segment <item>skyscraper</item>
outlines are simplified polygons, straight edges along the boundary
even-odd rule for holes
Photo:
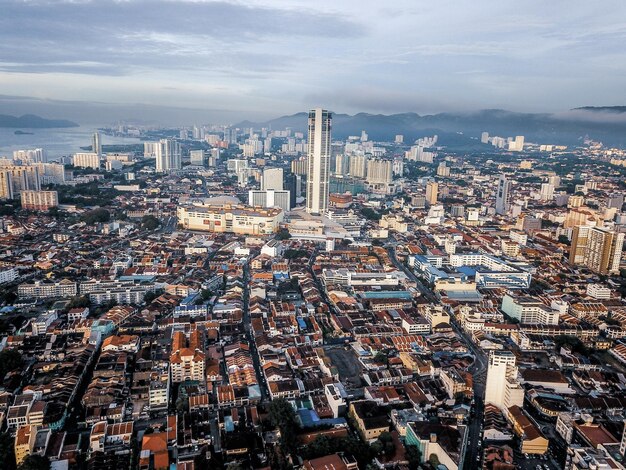
[[[365,178],[367,171],[368,158],[364,155],[351,155],[349,161],[349,172],[350,176],[358,178]]]
[[[428,206],[431,206],[437,203],[438,197],[438,183],[433,181],[429,181],[426,186],[426,201]]]
[[[488,144],[489,142],[489,133],[487,132],[482,132],[481,137],[481,143]]]
[[[369,160],[367,167],[367,183],[391,183],[393,177],[392,166],[392,162],[388,160],[379,159]]]
[[[102,155],[102,147],[101,136],[99,132],[97,132],[93,134],[92,139],[92,151],[93,153],[97,153],[98,157]]]
[[[156,171],[159,172],[168,172],[166,171],[181,169],[182,165],[181,158],[181,149],[179,143],[172,139],[161,139],[157,145],[156,150]]]
[[[507,213],[510,207],[509,197],[510,187],[510,181],[502,174],[499,179],[498,184],[496,196],[496,205],[495,209],[497,214],[503,215]]]
[[[307,212],[315,214],[322,214],[328,209],[331,147],[331,127],[332,115],[329,111],[318,108],[309,111],[308,134],[308,163],[306,204]]]
[[[264,190],[279,190],[279,191],[284,189],[283,182],[283,168],[267,168],[263,170],[261,189]]]
[[[615,232],[596,227],[588,226],[576,226],[573,230],[572,240],[569,258],[570,263],[576,265],[582,265],[600,274],[611,274],[619,272],[619,267],[622,254],[622,249],[625,233]]]
[[[515,405],[522,406],[524,399],[524,390],[517,380],[517,373],[516,360],[514,354],[509,351],[501,351],[495,350],[490,352],[485,391],[485,403],[494,405],[503,410]]]
[[[204,150],[191,150],[190,153],[190,161],[191,165],[198,166],[204,166],[205,164],[205,154]]]

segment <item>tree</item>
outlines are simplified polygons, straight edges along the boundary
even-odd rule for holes
[[[570,245],[570,241],[567,236],[563,235],[559,235],[558,240],[558,242],[566,245]]]
[[[414,445],[405,445],[405,456],[408,462],[409,468],[411,470],[416,470],[419,468],[421,461],[421,453],[418,447]]]
[[[15,463],[14,446],[14,439],[8,432],[4,432],[0,434],[0,460],[4,469],[9,470],[14,470],[16,467]]]
[[[383,432],[378,438],[377,442],[380,442],[382,446],[382,451],[388,456],[393,454],[395,450],[395,446],[392,435],[388,432]]]
[[[160,223],[158,219],[155,216],[151,215],[145,215],[142,219],[142,227],[147,230],[152,231],[159,227]]]
[[[83,295],[84,296],[76,296],[72,298],[69,304],[69,308],[83,308],[88,307],[90,306],[90,302],[88,297]]]
[[[18,470],[50,470],[50,463],[49,458],[34,454],[29,456],[18,466]]]
[[[23,362],[21,354],[15,349],[5,349],[0,352],[0,381],[3,380],[6,374],[21,367]]]
[[[286,229],[281,229],[276,233],[275,238],[277,240],[287,240],[291,238],[291,236],[288,230]]]
[[[432,453],[429,458],[429,463],[432,467],[436,469],[439,466],[440,462],[438,457],[436,454]]]
[[[98,208],[93,210],[85,212],[81,217],[82,221],[89,225],[92,225],[98,223],[104,223],[110,221],[110,215],[109,211],[103,208]]]
[[[295,411],[289,402],[284,399],[276,399],[271,402],[269,406],[269,416],[271,424],[279,429],[281,434],[281,448],[286,453],[293,453],[297,447],[297,433],[300,427]]]

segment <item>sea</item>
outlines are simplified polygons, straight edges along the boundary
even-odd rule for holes
[[[84,126],[69,128],[39,129],[22,128],[18,130],[32,134],[15,134],[16,128],[0,128],[0,158],[5,157],[12,158],[13,150],[43,148],[48,161],[63,156],[68,156],[74,153],[82,151],[80,147],[90,146],[93,133],[97,131],[97,127]],[[115,137],[101,134],[102,145],[123,144],[134,144],[142,142],[138,138],[126,137]]]

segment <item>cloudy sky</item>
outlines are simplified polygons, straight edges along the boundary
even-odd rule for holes
[[[246,1],[102,0],[86,1],[0,0],[0,112],[65,112],[63,117],[87,119],[94,113],[104,118],[123,117],[166,119],[187,113],[191,116],[261,119],[301,111],[313,106],[325,106],[339,112],[434,112],[502,108],[517,111],[562,111],[581,105],[626,105],[626,1],[604,0],[600,4],[586,0],[467,1],[463,0],[250,0]]]

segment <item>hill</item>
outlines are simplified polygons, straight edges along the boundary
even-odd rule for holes
[[[60,128],[79,127],[77,123],[68,120],[56,119],[47,119],[36,115],[28,114],[17,117],[15,116],[0,114],[0,128],[36,128],[40,129],[47,128]]]

